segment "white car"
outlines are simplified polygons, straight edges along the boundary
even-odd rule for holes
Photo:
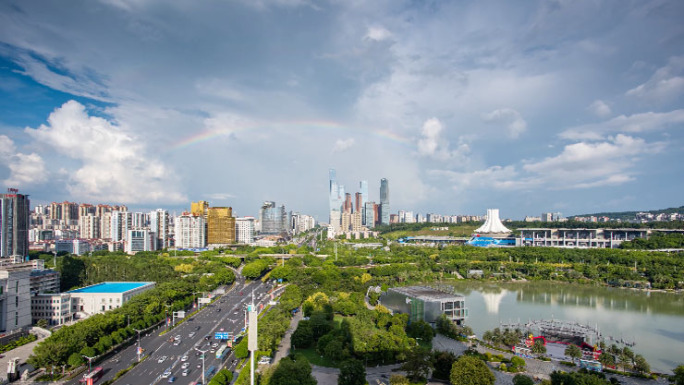
[[[188,370],[187,368],[182,371],[182,376],[187,376],[189,372],[189,368]]]
[[[210,352],[212,354],[213,354],[217,351],[215,349],[211,349]]]
[[[190,365],[190,363],[188,362],[186,362],[182,364],[181,368],[183,369],[187,369]]]
[[[270,357],[261,357],[259,361],[258,360],[258,364],[270,364],[271,360]]]
[[[219,344],[218,343],[214,343],[210,346],[213,348],[217,348]]]
[[[167,356],[163,356],[158,359],[158,363],[163,363],[167,358]]]
[[[167,378],[171,376],[171,371],[167,369],[164,373],[163,371],[162,378]]]
[[[189,338],[192,338],[195,334],[196,336],[196,332],[192,331],[194,332],[190,332],[189,334]]]
[[[188,356],[187,355],[183,355],[180,360],[182,361],[180,362],[184,362],[188,360]]]
[[[175,340],[180,340],[181,339],[181,335],[176,335],[175,338]]]

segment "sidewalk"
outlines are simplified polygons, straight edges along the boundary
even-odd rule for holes
[[[9,359],[18,358],[19,362],[20,374],[27,370],[31,372],[35,369],[30,365],[26,363],[27,359],[32,353],[34,348],[37,344],[45,339],[45,337],[39,337],[37,340],[21,346],[1,354],[5,357],[1,361],[5,366]],[[4,369],[0,377],[0,382],[6,380],[6,373]]]
[[[291,320],[290,325],[288,329],[282,339],[278,349],[274,357],[273,365],[277,365],[280,360],[288,355],[290,350],[291,344],[291,337],[293,333],[297,328],[299,323],[303,318],[303,311],[298,311]]]

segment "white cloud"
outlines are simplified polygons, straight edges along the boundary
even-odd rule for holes
[[[526,121],[522,117],[520,113],[514,109],[510,108],[504,108],[500,109],[497,109],[489,113],[481,115],[483,120],[488,123],[505,124],[507,128],[509,137],[516,138],[521,134],[526,131],[527,125]]]
[[[625,95],[642,98],[651,101],[669,101],[679,96],[684,93],[684,76],[682,76],[684,72],[684,56],[670,57],[667,65],[658,69],[651,77],[648,81],[633,88],[627,91]]]
[[[364,39],[368,40],[377,41],[383,41],[388,39],[392,37],[392,33],[383,27],[377,26],[369,27]]]
[[[432,170],[430,175],[447,177],[452,183],[455,190],[486,188],[493,188],[503,190],[520,190],[529,189],[560,190],[582,189],[623,184],[635,180],[634,164],[638,161],[640,156],[657,153],[665,147],[663,142],[647,143],[643,139],[619,134],[605,142],[595,143],[581,142],[567,145],[559,155],[546,158],[540,161],[524,161],[521,168],[514,165],[500,166],[492,166],[485,169],[468,172],[458,172],[439,170]]]
[[[456,150],[451,151],[449,142],[442,134],[444,127],[438,118],[432,118],[425,121],[421,128],[421,135],[417,144],[418,154],[422,156],[444,161],[460,157],[463,161],[470,151],[469,145],[461,143]]]
[[[649,112],[636,114],[629,116],[621,115],[604,122],[582,125],[567,129],[560,133],[561,138],[573,140],[598,140],[602,139],[604,134],[615,133],[619,132],[624,133],[638,133],[658,130],[662,130],[674,124],[679,124],[684,123],[684,108],[663,113]]]
[[[3,182],[8,186],[15,187],[24,187],[41,183],[47,179],[47,173],[44,160],[37,153],[26,154],[19,153],[13,156],[8,165],[11,172],[10,177]]]
[[[126,203],[169,202],[177,203],[185,200],[184,196],[174,190],[172,172],[157,160],[149,158],[146,153],[146,148],[139,138],[133,136],[124,129],[103,118],[88,115],[83,105],[72,100],[53,111],[48,118],[48,125],[42,125],[35,129],[26,128],[27,134],[38,142],[64,156],[80,161],[80,168],[70,171],[67,188],[74,198],[99,201],[113,201]],[[27,159],[35,164],[36,159]]]
[[[601,118],[605,118],[611,115],[612,113],[610,106],[601,100],[595,100],[588,108],[588,110],[598,117]]]
[[[208,196],[206,197],[213,200],[221,201],[225,201],[235,197],[234,195],[227,193],[214,193],[206,195]]]
[[[333,148],[333,153],[342,152],[346,150],[347,150],[353,146],[355,142],[354,138],[349,138],[345,139],[337,139]]]
[[[0,135],[0,163],[8,167],[10,171],[9,177],[2,182],[9,187],[24,187],[37,184],[43,182],[47,178],[47,174],[44,162],[40,155],[33,153],[29,154],[17,153],[16,148],[13,141],[5,135]]]

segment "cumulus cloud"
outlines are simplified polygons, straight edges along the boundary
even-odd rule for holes
[[[333,153],[346,151],[347,150],[353,146],[355,142],[354,138],[348,138],[346,139],[338,139],[335,143],[334,147],[333,148]]]
[[[483,114],[482,117],[483,121],[489,123],[506,125],[509,137],[516,138],[521,134],[526,131],[527,125],[526,121],[522,117],[520,113],[514,109],[510,108],[504,108],[500,109],[497,109],[489,113]]]
[[[235,197],[235,196],[229,193],[214,193],[206,195],[208,196],[206,197],[213,200],[221,201],[225,201]]]
[[[648,81],[633,88],[627,91],[626,95],[645,99],[651,101],[669,101],[681,95],[684,91],[684,76],[682,76],[684,72],[684,56],[679,56],[670,58],[667,65],[658,69],[651,77]]]
[[[455,151],[450,150],[450,143],[442,134],[444,128],[440,120],[436,118],[431,118],[424,122],[421,129],[421,135],[417,144],[418,154],[422,156],[444,161],[458,157],[464,158],[469,153],[470,149],[467,144],[461,143]]]
[[[129,203],[158,202],[180,202],[185,200],[184,196],[174,190],[172,174],[160,161],[147,157],[145,145],[137,138],[128,133],[125,129],[103,118],[88,115],[83,105],[73,100],[67,102],[49,115],[47,125],[42,125],[35,129],[29,127],[25,130],[28,135],[51,150],[80,162],[80,168],[70,171],[67,188],[73,197],[86,200],[115,201]],[[35,163],[36,159],[26,159]]]
[[[376,26],[374,27],[369,27],[367,32],[364,38],[365,40],[378,41],[383,41],[388,39],[392,37],[391,32],[384,28],[385,27]]]
[[[13,187],[25,187],[43,182],[47,177],[47,173],[45,168],[45,164],[41,156],[35,153],[27,154],[17,153],[16,148],[13,141],[5,135],[0,135],[0,164],[4,165],[9,168],[10,174],[8,178],[3,181],[6,186]]]
[[[612,113],[610,106],[601,100],[595,100],[592,104],[588,106],[588,110],[595,115],[600,118],[605,118],[611,115]]]
[[[549,187],[555,189],[563,189],[584,188],[622,184],[634,179],[634,174],[630,167],[638,160],[639,155],[656,153],[664,149],[665,144],[661,142],[648,143],[643,139],[619,134],[604,142],[593,143],[581,142],[567,145],[559,155],[547,158],[541,161],[527,163],[522,168]]]
[[[459,190],[467,188],[487,188],[491,187],[502,190],[544,189],[549,190],[561,190],[580,189],[623,184],[635,180],[634,164],[638,161],[640,156],[657,153],[666,146],[661,142],[648,143],[640,138],[618,134],[605,142],[595,143],[579,142],[565,146],[560,154],[537,161],[525,161],[520,168],[514,165],[500,166],[492,166],[485,169],[466,172],[456,172],[445,170],[432,170],[429,175],[446,177],[452,182],[454,189]]]
[[[601,140],[605,134],[614,133],[637,133],[660,130],[664,129],[674,124],[680,124],[684,122],[684,109],[679,109],[668,112],[660,113],[652,112],[640,113],[629,116],[621,115],[604,122],[582,125],[567,129],[560,133],[561,138],[573,140]]]

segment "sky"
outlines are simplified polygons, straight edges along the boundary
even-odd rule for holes
[[[328,170],[333,167],[347,192],[358,192],[358,181],[368,180],[370,200],[379,201],[380,178],[389,179],[391,209],[427,213],[484,215],[487,208],[499,208],[503,219],[561,211],[565,216],[604,211],[642,210],[681,206],[684,177],[684,1],[647,1],[557,0],[534,1],[274,0],[76,0],[64,1],[12,0],[0,2],[0,177],[4,186],[31,195],[32,205],[60,201],[119,204],[141,209],[187,210],[191,201],[208,200],[212,206],[232,206],[237,216],[257,215],[261,202],[269,200],[326,222],[328,218]]]

